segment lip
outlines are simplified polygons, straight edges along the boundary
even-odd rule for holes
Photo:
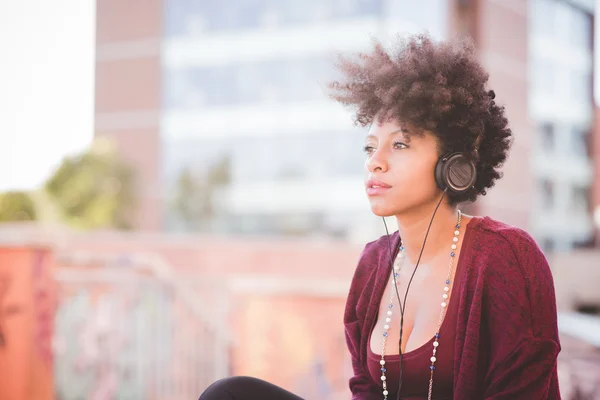
[[[367,181],[365,185],[366,187],[366,191],[368,196],[374,196],[381,195],[388,191],[391,187],[390,185],[386,184],[386,183],[374,178],[372,178]]]

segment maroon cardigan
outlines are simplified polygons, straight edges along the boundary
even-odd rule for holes
[[[459,260],[463,269],[458,298],[452,301],[459,301],[456,328],[454,371],[454,400],[502,399],[515,400],[560,399],[557,371],[557,356],[561,349],[558,335],[556,303],[553,279],[546,259],[535,242],[526,232],[486,217],[474,217],[467,226]],[[373,326],[390,270],[390,255],[386,236],[366,245],[360,257],[351,285],[344,316],[346,340],[351,356],[354,374],[349,383],[353,400],[379,400],[383,399],[381,382],[373,382],[367,367],[367,352],[369,329]],[[396,231],[391,238],[393,249],[399,244],[399,235]]]

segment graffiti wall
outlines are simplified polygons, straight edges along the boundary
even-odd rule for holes
[[[0,400],[46,400],[54,398],[53,377],[53,363],[51,347],[53,331],[53,322],[56,305],[56,287],[52,278],[53,259],[50,250],[39,248],[0,248]]]

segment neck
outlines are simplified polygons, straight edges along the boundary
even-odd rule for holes
[[[412,210],[408,213],[400,215],[396,215],[399,229],[399,233],[409,262],[415,264],[419,257],[425,236],[435,209],[437,201],[432,204],[428,204],[424,206],[419,210]],[[427,263],[433,260],[442,252],[448,252],[452,243],[453,234],[457,220],[457,209],[444,201],[438,209],[431,225],[420,263]]]

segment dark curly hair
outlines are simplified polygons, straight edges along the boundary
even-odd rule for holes
[[[330,82],[331,97],[344,105],[351,106],[355,111],[355,124],[365,127],[377,120],[394,120],[409,124],[419,135],[425,130],[434,132],[437,136],[440,153],[462,152],[476,164],[477,179],[472,189],[462,194],[449,196],[452,204],[474,200],[494,185],[495,180],[501,177],[499,169],[506,159],[512,140],[504,107],[496,104],[494,92],[485,89],[489,76],[476,58],[474,45],[471,39],[457,39],[449,41],[436,42],[424,33],[403,39],[399,37],[391,52],[386,51],[380,42],[376,41],[371,52],[359,54],[356,60],[340,56],[338,67],[344,75],[344,80]]]

